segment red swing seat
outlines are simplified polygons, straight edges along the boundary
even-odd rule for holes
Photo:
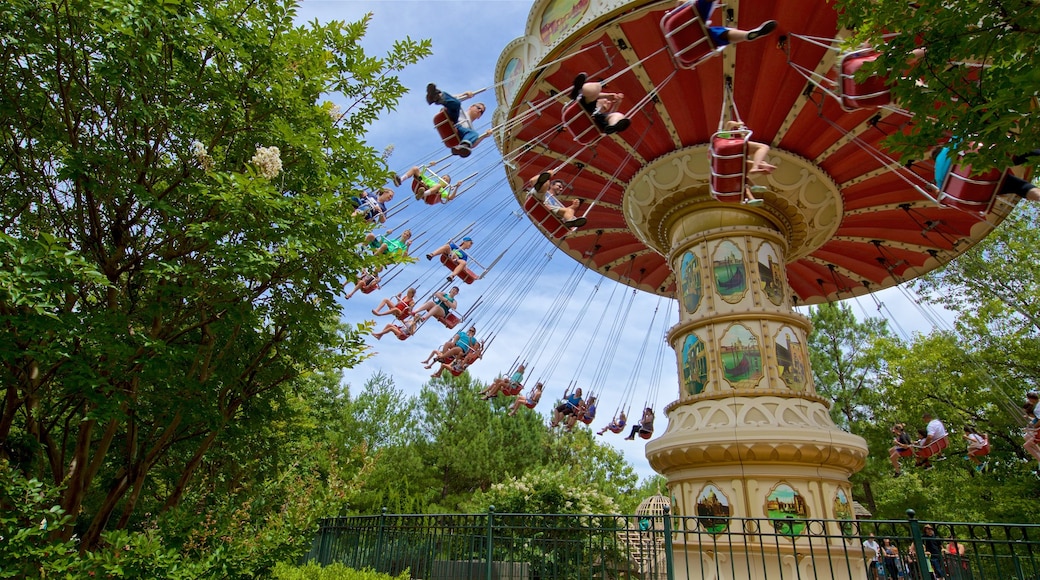
[[[990,444],[988,442],[973,453],[974,456],[978,457],[982,456],[986,456],[990,454],[991,450]]]
[[[434,195],[429,195],[429,191],[427,190],[422,193],[421,198],[427,205],[436,205],[442,202],[441,191]],[[411,188],[413,194],[420,195],[420,188],[424,185],[421,180],[413,177]]]
[[[594,417],[590,417],[582,416],[582,417],[578,419],[583,423],[587,425],[589,425],[594,421]]]
[[[530,216],[531,220],[541,227],[550,236],[555,239],[561,239],[573,230],[565,226],[562,221],[551,212],[536,198],[532,195],[528,195],[524,203],[524,210]]]
[[[684,69],[694,69],[700,62],[717,54],[717,48],[712,41],[706,25],[697,12],[692,2],[687,2],[665,14],[661,21],[660,26],[666,41],[667,48],[677,67]]]
[[[469,156],[472,152],[471,148],[463,144],[455,126],[450,120],[447,114],[446,109],[442,108],[435,115],[433,119],[434,125],[445,146],[449,148],[453,154],[464,158]]]
[[[996,169],[992,169],[983,173],[973,175],[971,165],[955,165],[947,175],[945,179],[938,197],[939,203],[952,208],[985,213],[989,212],[1006,176],[1006,172]]]
[[[380,285],[376,284],[372,284],[370,285],[365,285],[361,287],[361,292],[364,294],[369,294],[378,289]]]
[[[653,434],[653,430],[640,430],[638,433],[639,437],[643,439],[647,439],[647,440],[651,438]]]
[[[848,112],[863,109],[869,109],[887,105],[892,102],[888,79],[878,75],[873,75],[857,83],[854,77],[863,65],[873,62],[878,58],[879,54],[871,48],[845,53],[841,58],[839,65],[840,82],[838,83],[839,99],[842,109]]]
[[[468,365],[469,364],[467,364],[463,366],[461,370],[456,370],[456,368],[454,367],[449,367],[449,372],[454,376],[460,376],[467,369]]]
[[[510,381],[508,385],[501,390],[507,396],[515,396],[519,394],[523,389],[523,385]]]
[[[616,434],[624,432],[625,425],[618,425],[613,423],[606,428],[611,432]]]
[[[946,449],[949,443],[949,436],[943,436],[927,445],[918,449],[915,456],[919,459],[927,459],[933,456],[940,455],[943,450]]]
[[[449,312],[446,316],[438,319],[443,325],[449,329],[453,329],[461,320],[459,316],[453,312]]]
[[[478,278],[467,266],[459,273],[458,277],[467,284],[471,284]],[[450,254],[441,255],[440,260],[450,271],[454,271],[458,265],[458,261]]]
[[[601,133],[590,115],[581,105],[576,99],[565,105],[562,112],[562,119],[564,124],[572,135],[573,139],[580,144],[585,145],[591,144]]]
[[[394,304],[390,307],[394,315],[398,320],[404,320],[408,318],[411,314],[411,307],[405,304],[399,300],[396,300]]]
[[[711,171],[710,186],[711,194],[717,201],[729,203],[740,203],[744,198],[744,192],[746,184],[746,173],[748,148],[747,143],[751,135],[751,131],[744,129],[717,132],[712,137],[710,152]]]

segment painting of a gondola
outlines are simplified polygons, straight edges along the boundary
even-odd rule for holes
[[[682,351],[682,373],[684,386],[688,394],[697,395],[704,390],[707,380],[708,373],[707,364],[707,356],[704,343],[696,335],[692,333],[685,338]]]
[[[783,278],[785,273],[782,263],[778,259],[776,251],[770,243],[763,243],[759,249],[757,257],[759,275],[762,291],[773,304],[780,306],[784,298]]]
[[[854,518],[849,496],[844,489],[839,488],[836,493],[833,501],[834,509],[834,518],[840,521],[839,526],[843,535],[850,536],[854,533],[854,526],[852,522]]]
[[[741,300],[748,287],[747,270],[742,252],[733,242],[726,240],[718,244],[713,260],[713,270],[717,292],[722,299],[729,303],[735,303]]]
[[[551,45],[572,27],[582,19],[590,4],[590,0],[551,0],[546,6],[542,14],[539,30],[540,37],[544,45]]]
[[[786,483],[780,483],[769,493],[766,499],[766,512],[778,534],[789,535],[800,535],[806,528],[805,520],[809,518],[808,506],[803,496]]]
[[[798,336],[792,328],[785,326],[780,329],[775,339],[775,350],[778,366],[778,373],[787,386],[793,390],[804,390],[807,382],[807,353],[802,342],[800,342]]]
[[[686,252],[682,259],[680,281],[681,279],[682,302],[686,312],[693,314],[698,308],[703,294],[702,282],[700,272],[699,259],[691,252]]]
[[[730,382],[757,381],[762,377],[762,356],[759,338],[746,327],[741,324],[734,324],[728,328],[719,342],[720,354],[725,378]]]
[[[727,530],[731,511],[728,498],[715,484],[707,484],[698,496],[696,506],[699,526],[709,534],[718,534]]]

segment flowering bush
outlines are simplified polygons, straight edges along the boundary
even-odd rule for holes
[[[522,477],[503,483],[495,484],[485,493],[476,495],[470,507],[475,511],[483,511],[493,505],[497,513],[582,514],[612,514],[617,512],[617,507],[612,498],[582,479],[580,471],[566,471],[540,468],[525,473]]]

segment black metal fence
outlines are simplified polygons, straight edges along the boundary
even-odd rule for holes
[[[395,575],[408,571],[411,578],[426,580],[496,580],[733,578],[860,579],[1040,580],[1040,526],[1024,524],[984,524],[917,521],[909,511],[907,520],[856,520],[760,519],[705,517],[594,515],[499,514],[492,511],[486,514],[382,515],[329,518],[323,520],[308,559],[325,565],[336,561],[358,569],[370,569]],[[871,549],[870,536],[880,545],[877,552]]]

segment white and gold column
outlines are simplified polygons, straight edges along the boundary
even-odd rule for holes
[[[779,531],[791,535],[791,543],[765,546],[766,554],[749,554],[742,547],[731,553],[688,546],[684,557],[699,571],[706,557],[713,560],[711,569],[759,570],[763,577],[780,577],[780,567],[801,566],[807,545],[798,547],[804,519],[852,519],[849,477],[864,466],[867,450],[864,439],[837,429],[830,417],[828,403],[817,395],[810,371],[806,338],[810,330],[809,320],[793,310],[784,266],[792,256],[811,252],[817,240],[827,240],[841,217],[841,199],[834,184],[810,163],[781,151],[772,153],[778,170],[760,182],[771,187],[762,206],[717,203],[709,196],[707,153],[703,146],[678,150],[651,163],[632,179],[623,203],[627,222],[643,241],[666,256],[675,275],[681,321],[670,329],[668,339],[678,357],[680,397],[666,409],[668,423],[665,432],[646,446],[651,465],[668,479],[676,515],[726,516],[741,518],[770,518]],[[838,549],[835,570],[846,570],[843,551]],[[744,562],[713,562],[719,558],[749,558]],[[720,516],[717,532],[724,532],[725,518]],[[839,529],[826,531],[840,537]],[[678,562],[676,572],[687,568]],[[858,566],[851,576],[863,573]]]

